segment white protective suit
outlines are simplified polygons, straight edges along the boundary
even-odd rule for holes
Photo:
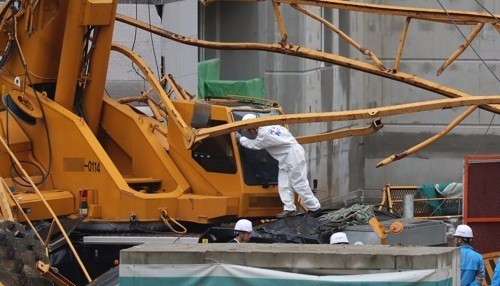
[[[278,125],[258,127],[257,137],[252,140],[245,137],[241,137],[240,144],[245,147],[250,149],[259,150],[264,149],[279,162],[278,187],[280,197],[284,205],[284,210],[291,211],[295,211],[296,207],[294,203],[294,195],[291,186],[295,190],[302,200],[302,203],[308,210],[315,211],[320,208],[320,204],[318,200],[312,192],[307,177],[307,167],[305,159],[305,152],[303,148],[285,127]]]

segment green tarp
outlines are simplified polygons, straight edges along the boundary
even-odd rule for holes
[[[205,98],[205,82],[208,80],[220,80],[220,72],[221,64],[220,59],[214,59],[205,61],[198,63],[198,98]]]
[[[264,83],[263,79],[259,78],[255,78],[249,80],[241,81],[219,80],[209,80],[205,81],[205,96],[219,97],[223,97],[229,95],[227,94],[236,95],[247,96],[251,97],[265,99],[264,88]]]
[[[439,198],[444,198],[436,191],[436,187],[434,184],[426,183],[428,184],[424,184],[418,188],[418,191],[426,198],[430,199]],[[430,201],[425,202],[433,208],[433,215],[445,215],[448,213],[444,205],[443,207],[443,201],[433,200],[428,200]],[[449,183],[445,183],[443,184],[439,184],[439,189],[444,189],[448,184]]]
[[[220,72],[221,64],[220,59],[213,59],[198,63],[198,98],[202,99],[208,96],[215,97],[224,97],[230,94],[233,95],[238,95],[265,99],[264,84],[264,80],[261,78],[256,78],[248,80],[220,80]]]

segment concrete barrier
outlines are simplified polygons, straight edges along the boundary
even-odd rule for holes
[[[460,270],[460,252],[458,248],[444,247],[411,247],[368,245],[359,246],[347,245],[307,245],[285,244],[166,244],[150,243],[126,249],[121,251],[120,278],[120,283],[130,283],[131,273],[138,279],[145,276],[144,273],[165,273],[183,264],[182,269],[198,268],[202,265],[235,265],[300,274],[315,275],[315,281],[322,276],[329,275],[398,273],[402,272],[420,270],[433,270],[435,281],[444,281],[453,285],[459,284]],[[157,269],[149,272],[148,268]],[[431,285],[441,285],[441,282]]]

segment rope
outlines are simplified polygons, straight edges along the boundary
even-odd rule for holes
[[[343,208],[339,210],[328,213],[323,215],[318,218],[321,223],[325,225],[331,225],[337,227],[344,227],[348,225],[353,225],[368,224],[368,221],[373,217],[375,217],[373,205],[364,205],[356,204],[348,208]]]
[[[187,229],[181,224],[173,218],[169,216],[166,210],[162,209],[161,212],[160,218],[161,218],[166,226],[173,232],[179,234],[183,234],[187,233]],[[175,224],[183,230],[179,231],[173,228],[169,221],[171,221]]]

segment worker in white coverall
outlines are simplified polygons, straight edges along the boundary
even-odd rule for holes
[[[302,205],[312,212],[319,210],[321,206],[318,200],[312,192],[307,177],[307,167],[305,159],[305,152],[303,148],[285,127],[278,125],[271,125],[247,130],[253,135],[257,137],[253,140],[242,136],[236,132],[236,138],[242,146],[250,149],[259,150],[264,149],[273,157],[277,160],[279,165],[278,182],[278,188],[280,197],[284,205],[284,211],[276,216],[279,218],[296,214],[296,207],[294,203],[294,195],[292,188],[297,192],[301,199]],[[253,114],[246,114],[241,120],[255,119],[257,117]]]

